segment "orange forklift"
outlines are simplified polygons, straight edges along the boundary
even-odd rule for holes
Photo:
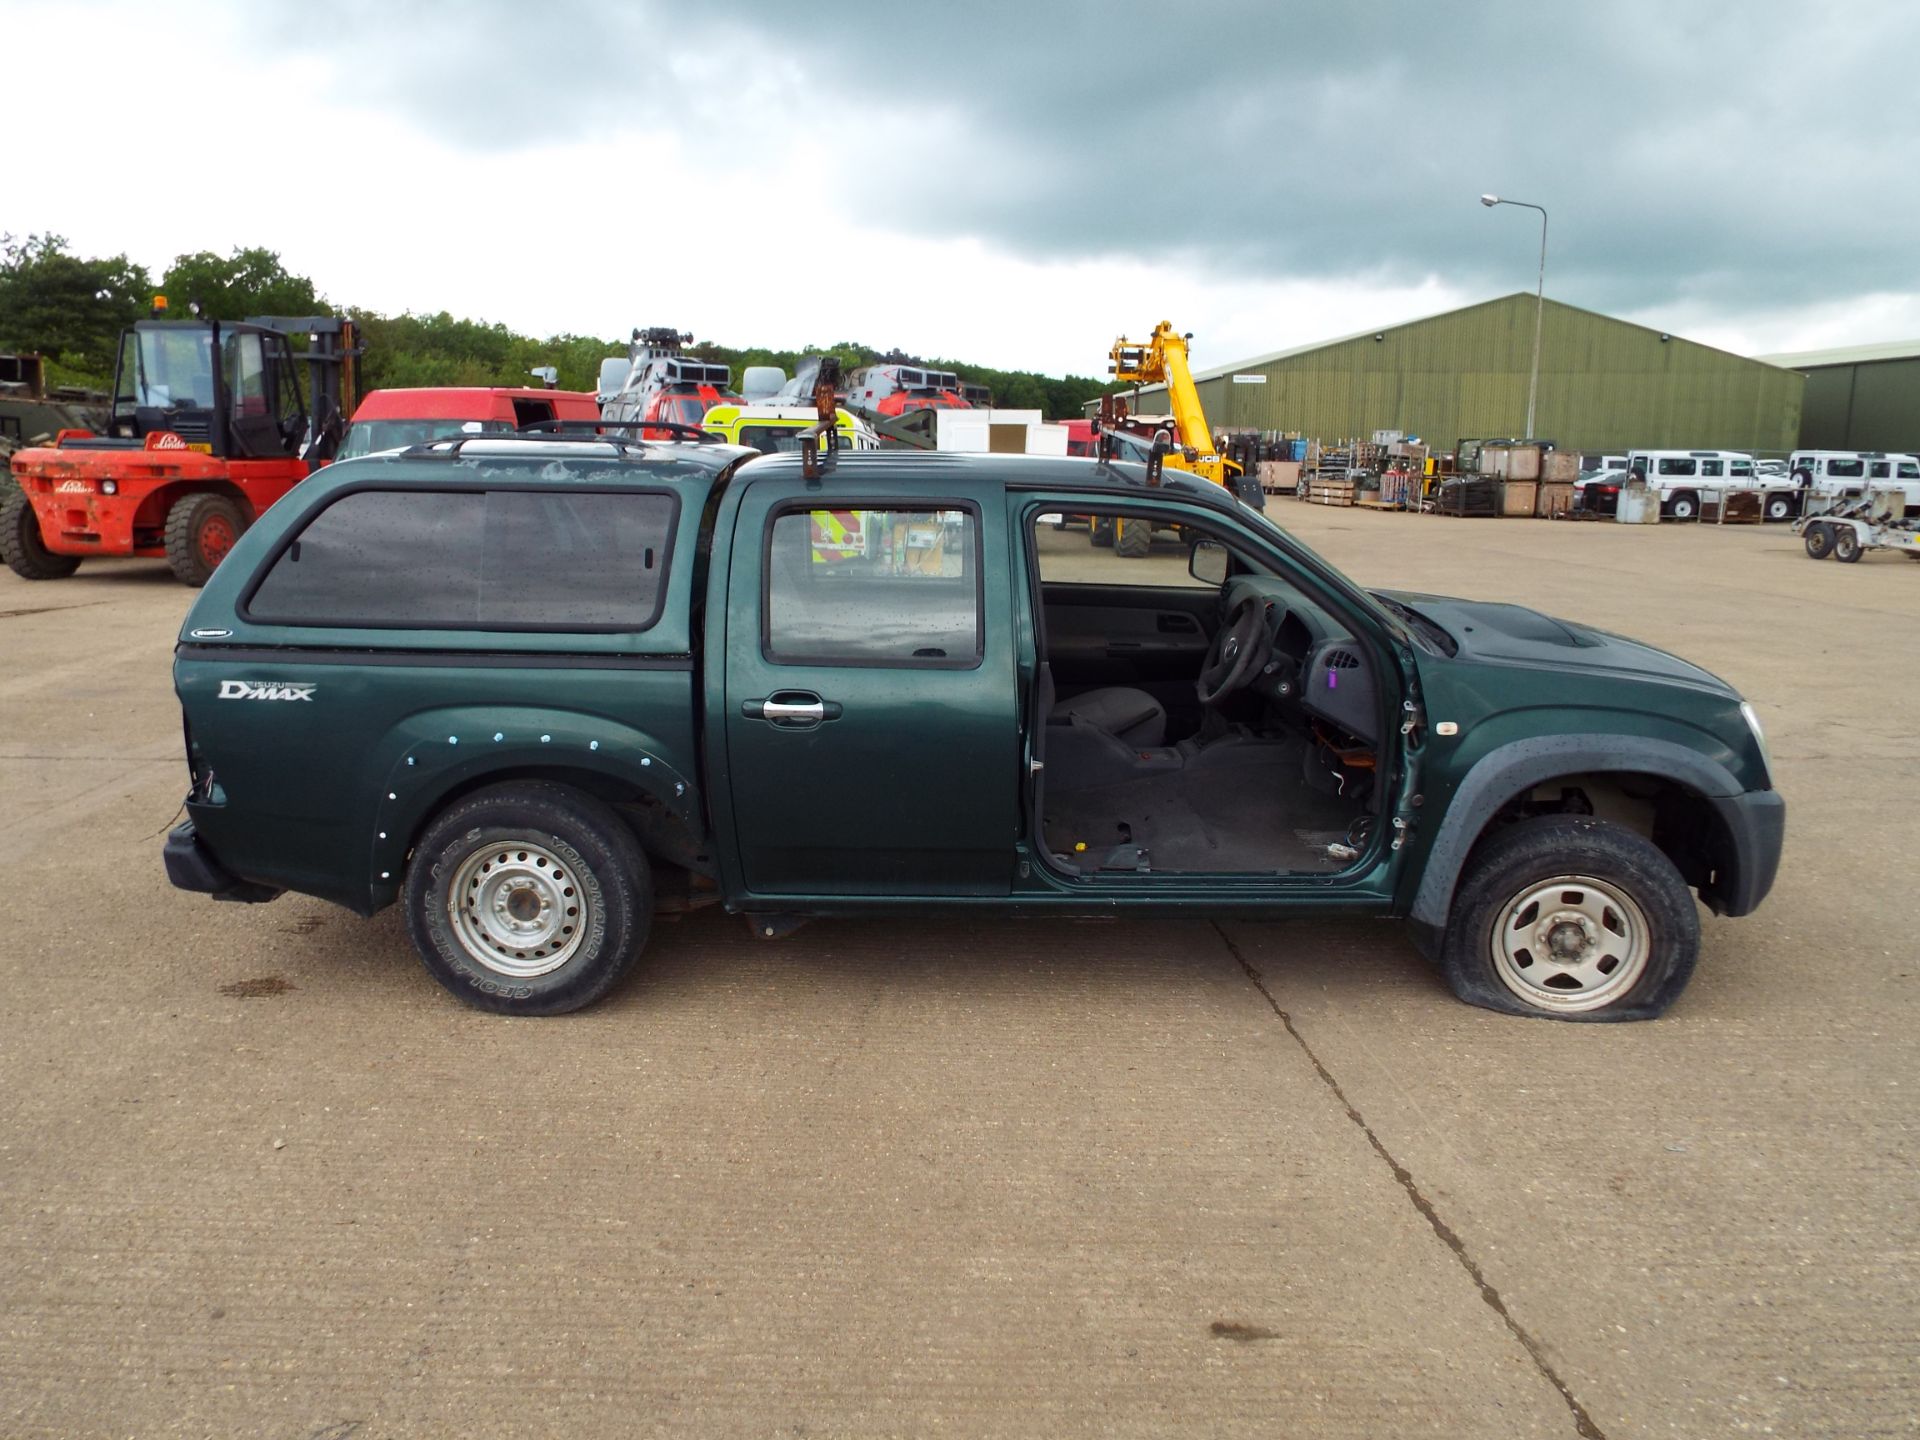
[[[156,297],[153,317],[122,332],[106,433],[65,428],[51,445],[16,452],[11,467],[17,486],[0,505],[0,556],[16,574],[31,581],[70,577],[84,559],[97,556],[166,558],[179,581],[202,586],[242,532],[269,506],[332,457],[340,442],[358,354],[354,322],[340,317],[251,317],[243,322],[165,320],[166,298]],[[307,367],[312,406],[304,399],[298,368]],[[295,351],[293,336],[305,336],[306,349]]]

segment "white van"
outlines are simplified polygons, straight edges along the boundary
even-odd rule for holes
[[[1679,521],[1698,520],[1703,502],[1719,503],[1730,491],[1755,491],[1761,489],[1756,480],[1753,457],[1749,453],[1714,450],[1630,450],[1626,456],[1628,473],[1642,476],[1660,498],[1662,517]]]
[[[1789,463],[1795,483],[1827,505],[1837,500],[1855,497],[1870,488],[1901,488],[1906,492],[1908,509],[1920,507],[1920,458],[1904,453],[1810,450],[1793,452]]]

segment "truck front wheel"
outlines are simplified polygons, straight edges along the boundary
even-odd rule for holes
[[[630,968],[646,942],[654,909],[650,869],[630,830],[605,802],[572,787],[532,781],[499,785],[465,797],[436,818],[419,840],[405,882],[404,901],[410,936],[427,972],[465,1003],[492,1012],[542,1017],[578,1010],[600,999]]]
[[[247,527],[247,520],[240,506],[225,496],[208,493],[190,494],[176,501],[168,512],[163,539],[169,564],[177,579],[196,588],[203,586]]]
[[[80,563],[80,558],[55,554],[48,550],[42,537],[37,515],[23,490],[13,489],[0,504],[0,556],[14,573],[27,580],[42,580],[63,578],[73,575]]]
[[[1645,1019],[1660,1015],[1685,988],[1699,953],[1699,923],[1694,899],[1674,864],[1646,838],[1624,827],[1583,816],[1547,816],[1515,823],[1480,844],[1462,876],[1442,944],[1441,966],[1456,995],[1470,1003],[1513,1014],[1585,1021]]]

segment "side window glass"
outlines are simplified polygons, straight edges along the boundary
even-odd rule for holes
[[[1695,472],[1695,462],[1690,458],[1678,458],[1669,457],[1658,460],[1658,473],[1663,476],[1693,476]]]
[[[1830,477],[1839,478],[1863,478],[1865,469],[1864,462],[1858,459],[1836,459],[1828,460],[1827,472]]]
[[[1869,478],[1887,478],[1890,472],[1888,462],[1880,461],[1872,463],[1869,472]]]
[[[255,333],[228,334],[225,340],[222,357],[232,414],[237,417],[264,418],[270,413],[266,390],[266,378],[260,336]]]
[[[776,514],[768,531],[765,555],[764,654],[775,663],[967,668],[979,664],[983,640],[978,516],[972,509],[832,509],[785,510]]]
[[[546,491],[365,491],[349,494],[314,517],[280,553],[247,602],[246,618],[263,623],[382,628],[536,630],[644,630],[656,620],[676,504],[666,495]]]
[[[1700,476],[1705,477],[1720,477],[1723,472],[1723,462],[1716,460],[1709,460],[1700,462]]]
[[[1073,583],[1115,586],[1214,588],[1189,572],[1190,541],[1201,538],[1171,525],[1164,513],[1076,514],[1063,511],[1041,513],[1032,529],[1041,583]]]

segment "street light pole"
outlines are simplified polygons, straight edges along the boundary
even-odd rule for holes
[[[1526,440],[1535,438],[1534,423],[1540,360],[1541,336],[1544,302],[1544,269],[1546,253],[1548,214],[1544,207],[1528,202],[1521,202],[1484,193],[1479,199],[1484,206],[1509,205],[1538,210],[1542,217],[1542,230],[1538,280],[1536,296],[1536,322],[1526,424]]]

